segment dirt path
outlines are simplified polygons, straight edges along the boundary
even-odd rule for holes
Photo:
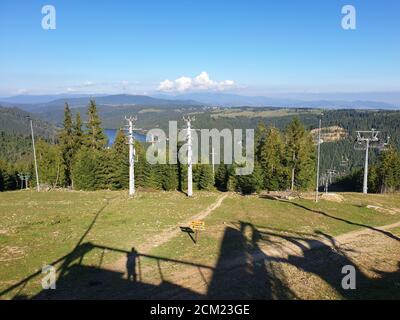
[[[167,242],[181,233],[180,227],[187,227],[191,221],[198,220],[202,220],[219,207],[220,207],[225,198],[228,196],[228,193],[224,193],[212,204],[204,210],[197,214],[192,216],[181,222],[177,225],[171,228],[165,230],[154,236],[150,240],[139,245],[135,248],[138,252],[143,253],[148,253],[152,248],[157,247]],[[111,265],[109,269],[116,270],[125,270],[126,264],[126,257],[120,259],[116,262]]]
[[[382,231],[384,233],[388,230],[398,227],[400,227],[400,220],[399,222],[379,227],[374,227],[375,230],[367,228],[365,229],[355,231],[340,235],[334,238],[336,241],[343,244],[351,242],[357,239],[358,237],[376,232]]]

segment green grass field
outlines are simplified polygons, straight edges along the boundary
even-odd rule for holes
[[[178,226],[181,222],[202,211],[216,201],[221,194],[217,192],[197,192],[195,197],[189,199],[184,194],[176,192],[140,192],[134,199],[129,199],[125,192],[100,191],[96,192],[74,192],[58,191],[37,193],[29,191],[0,193],[0,293],[26,277],[41,269],[43,265],[51,263],[72,252],[80,245],[89,243],[94,246],[110,247],[110,250],[90,250],[82,256],[84,265],[100,268],[114,263],[124,256],[125,252],[118,252],[112,249],[129,250],[144,243],[151,243],[153,238],[164,230]],[[278,235],[302,235],[306,238],[324,234],[327,238],[358,230],[391,224],[400,221],[400,212],[394,210],[400,209],[400,195],[372,195],[348,194],[344,195],[345,201],[341,203],[322,200],[317,204],[310,200],[301,199],[289,202],[268,199],[258,196],[243,196],[236,194],[229,194],[222,204],[205,218],[206,230],[200,232],[197,246],[187,233],[182,232],[147,253],[162,259],[172,259],[215,267],[223,254],[224,258],[240,255],[243,249],[241,237],[247,237],[236,232],[232,240],[226,243],[227,230],[240,230],[241,226],[249,226],[264,236],[270,232]],[[160,266],[155,264],[159,260],[143,258],[142,266],[150,276],[158,274]],[[185,265],[177,263],[163,263],[163,274],[167,276],[185,269]],[[23,292],[27,298],[36,294],[41,290],[36,279],[24,285]],[[393,211],[382,212],[368,208],[367,205],[383,206]],[[0,298],[13,298],[20,288],[3,293]],[[252,244],[252,250],[266,245],[258,240]],[[400,228],[395,228],[392,233],[399,235]],[[333,294],[329,297],[340,298],[340,295]]]
[[[197,194],[195,198],[188,199],[184,194],[176,192],[141,193],[133,199],[129,199],[125,192],[100,191],[96,192],[39,192],[14,192],[0,193],[0,292],[12,284],[40,269],[46,265],[71,252],[78,244],[90,242],[99,245],[128,250],[144,241],[149,239],[162,230],[175,225],[181,220],[197,213],[205,208],[217,198],[217,193],[202,192]],[[86,254],[84,263],[98,265],[101,253],[98,249]],[[102,256],[102,263],[106,264],[120,257],[117,253],[111,251]],[[28,294],[35,293],[35,289],[28,290]]]
[[[365,207],[370,204],[383,203],[400,209],[400,195],[381,196],[371,195],[365,196],[358,194],[346,194],[344,203],[339,203],[321,200],[318,204],[311,200],[302,199],[291,202],[284,202],[266,199],[255,196],[241,196],[235,194],[228,199],[211,215],[205,221],[207,228],[207,232],[202,232],[199,242],[202,246],[194,246],[191,250],[186,249],[191,240],[184,232],[178,237],[164,245],[153,250],[154,254],[166,257],[181,258],[200,263],[215,264],[219,256],[219,250],[224,230],[227,225],[236,226],[241,222],[252,225],[259,229],[271,229],[278,233],[286,232],[315,235],[321,232],[332,237],[352,231],[370,227],[382,226],[400,221],[400,212],[396,214],[382,213]],[[232,256],[237,248],[233,243],[232,248]],[[323,212],[325,214],[319,214],[311,210]]]

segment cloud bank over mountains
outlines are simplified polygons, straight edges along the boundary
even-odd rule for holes
[[[183,76],[172,81],[167,79],[161,82],[158,87],[158,91],[169,92],[176,92],[201,91],[223,91],[229,89],[235,88],[235,83],[233,80],[229,80],[217,81],[210,79],[209,74],[203,70],[200,74],[193,78]]]

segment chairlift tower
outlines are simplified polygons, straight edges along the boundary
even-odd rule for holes
[[[40,191],[40,187],[38,171],[37,159],[36,155],[35,142],[33,128],[33,120],[28,115],[27,118],[30,122],[31,133],[33,150],[34,159],[35,167],[36,179],[37,189],[38,193]]]
[[[373,148],[382,150],[386,147],[389,142],[390,137],[388,137],[388,141],[386,143],[381,141],[379,137],[380,132],[372,128],[370,131],[357,131],[357,136],[356,143],[354,147],[355,150],[365,150],[365,162],[364,166],[363,189],[363,194],[368,194],[368,171],[369,153],[369,149]]]
[[[135,158],[134,137],[133,133],[134,129],[134,124],[137,120],[137,117],[130,116],[132,117],[125,117],[125,119],[128,123],[128,134],[129,156],[129,196],[133,196],[135,193],[135,184],[134,167]]]
[[[317,142],[317,170],[316,183],[316,187],[315,202],[318,202],[319,200],[319,187],[320,169],[320,153],[322,140],[321,139],[321,133],[322,115],[323,115],[322,113],[319,119],[318,139]]]
[[[30,178],[31,177],[30,174],[25,174],[24,179],[25,177],[25,188],[28,189],[28,184],[29,186],[28,181]]]
[[[211,157],[212,161],[212,166],[213,178],[215,178],[215,157],[216,153],[215,152],[214,147],[212,147]]]
[[[339,173],[336,170],[330,169],[322,176],[322,182],[325,186],[324,188],[325,194],[328,194],[329,190],[329,185],[332,184],[334,176],[335,176]]]
[[[20,190],[21,188],[21,190],[23,189],[24,181],[25,178],[23,173],[18,173],[17,175],[21,182]]]
[[[190,198],[193,194],[192,181],[192,147],[191,122],[195,121],[195,117],[185,116],[183,118],[187,125],[187,146],[188,154],[187,152],[188,170],[188,190],[187,194]]]

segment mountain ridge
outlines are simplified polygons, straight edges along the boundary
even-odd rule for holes
[[[163,94],[145,95],[116,94],[112,95],[75,95],[67,96],[57,95],[58,99],[48,101],[52,96],[31,96],[33,101],[43,101],[36,103],[25,103],[29,100],[29,96],[18,96],[6,98],[5,101],[0,98],[0,105],[8,107],[17,107],[28,112],[39,113],[59,110],[64,107],[65,102],[68,102],[71,108],[86,106],[89,102],[90,98],[95,98],[97,105],[110,106],[138,105],[146,107],[165,107],[208,106],[237,107],[247,106],[254,107],[264,107],[309,108],[346,109],[375,109],[398,110],[400,105],[386,102],[361,99],[348,100],[340,99],[325,99],[307,100],[288,98],[283,98],[259,96],[246,96],[229,93],[205,93],[197,92],[174,95]]]

